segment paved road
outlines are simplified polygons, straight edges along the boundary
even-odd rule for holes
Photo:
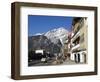
[[[58,62],[54,60],[49,60],[46,62],[42,62],[39,60],[35,61],[33,61],[29,63],[29,66],[43,66],[56,65],[68,65],[79,64],[83,64],[81,63],[77,63],[74,61],[70,60],[66,60],[62,62],[59,60],[58,61]],[[60,63],[59,64],[59,62],[60,62]]]
[[[30,62],[29,62],[28,66],[43,66],[52,65],[52,61],[53,63],[54,61],[55,60],[51,59],[46,62],[41,62],[41,60],[37,60]]]

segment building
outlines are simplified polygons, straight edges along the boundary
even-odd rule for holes
[[[64,59],[70,60],[71,53],[70,55],[71,47],[71,43],[70,45],[71,37],[71,33],[69,33],[68,36],[67,40],[64,42],[64,45],[62,49],[64,57],[66,58]]]
[[[87,63],[87,58],[88,52],[87,51],[88,47],[87,44],[88,42],[87,39],[88,41],[87,37],[88,39],[87,34],[88,34],[87,29],[88,25],[87,24],[87,18],[85,17],[77,17],[73,19],[72,25],[72,29],[71,42],[70,40],[71,46],[71,60],[75,61],[76,63],[80,62],[81,63]]]

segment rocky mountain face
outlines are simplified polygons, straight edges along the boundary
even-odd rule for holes
[[[46,52],[55,53],[59,53],[62,45],[61,45],[60,41],[56,44],[52,43],[51,40],[46,37],[47,36],[41,35],[36,35],[38,36],[33,36],[29,37],[28,42],[28,47],[29,51],[33,50],[32,51],[40,49],[44,49]]]

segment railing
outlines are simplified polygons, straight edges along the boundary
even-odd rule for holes
[[[80,47],[80,44],[78,44],[74,46],[70,49],[72,50],[76,49]]]
[[[74,39],[75,41],[78,36],[79,36],[80,32],[79,31],[73,36],[72,41],[73,43]]]

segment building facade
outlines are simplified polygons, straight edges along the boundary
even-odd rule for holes
[[[71,33],[69,33],[67,39],[64,41],[64,45],[62,47],[62,52],[63,56],[65,59],[66,60],[70,60],[70,55],[71,57],[70,53],[71,49],[71,44],[70,43],[71,39],[70,35],[71,37]]]
[[[71,56],[71,60],[75,61],[76,63],[80,62],[81,63],[87,63],[88,51],[87,53],[88,45],[87,47],[88,40],[88,36],[87,38],[88,33],[87,28],[88,28],[87,19],[86,17],[76,17],[78,18],[74,18],[72,24],[72,34],[70,43],[71,45],[71,52],[70,50],[71,54],[70,52]]]

